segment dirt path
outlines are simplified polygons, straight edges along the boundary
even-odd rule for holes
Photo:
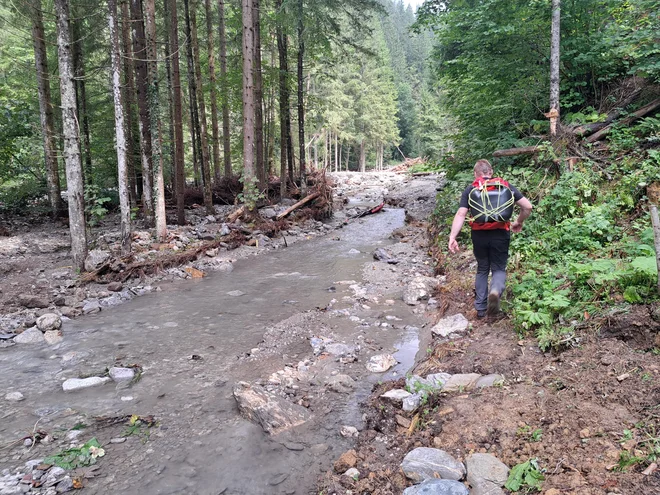
[[[415,362],[420,330],[427,322],[428,291],[409,305],[400,300],[409,280],[432,276],[424,227],[404,222],[404,211],[390,208],[371,218],[347,220],[364,205],[378,204],[384,196],[404,190],[396,201],[405,206],[407,200],[421,216],[428,214],[439,178],[435,177],[408,182],[394,174],[360,176],[338,177],[340,195],[353,198],[329,225],[311,221],[301,227],[291,226],[285,234],[289,248],[278,238],[269,248],[252,246],[215,253],[193,263],[199,269],[220,269],[206,279],[165,283],[166,278],[155,278],[142,286],[162,287],[160,292],[123,304],[63,323],[63,340],[52,344],[16,344],[0,351],[5,388],[0,429],[0,493],[58,493],[82,485],[85,493],[309,493],[336,456],[352,444],[352,428],[365,428],[359,406],[379,380],[399,377]],[[307,410],[311,417],[306,423],[271,437],[264,434],[261,427],[238,416],[233,390],[237,381],[248,381],[255,390]],[[62,393],[63,380],[95,375],[105,382],[105,368],[116,366],[138,374],[140,380]],[[47,456],[84,445],[80,464],[92,464],[89,441],[94,437],[106,453],[91,467],[62,470],[47,466]],[[399,363],[385,373],[374,374],[364,367],[371,357],[391,353]],[[391,260],[373,261],[373,249],[382,249]],[[113,295],[102,294],[95,297],[101,302]],[[271,255],[251,257],[257,251]]]

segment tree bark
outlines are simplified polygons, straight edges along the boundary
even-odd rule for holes
[[[109,13],[108,17],[111,45],[111,67],[115,121],[116,143],[118,174],[118,185],[120,204],[121,237],[120,239],[122,256],[131,252],[131,228],[128,171],[127,160],[126,137],[122,97],[120,71],[120,51],[116,0],[108,0]]]
[[[299,166],[301,183],[304,189],[306,185],[306,164],[305,141],[305,118],[304,95],[304,56],[305,52],[304,31],[304,7],[303,0],[298,0],[298,27],[297,25],[298,43],[297,72],[297,102],[298,124],[299,148]]]
[[[660,296],[660,218],[658,213],[658,209],[656,205],[650,205],[650,213],[652,221],[652,225],[654,234],[654,245],[656,253],[656,263],[658,270],[657,291]]]
[[[84,36],[81,29],[82,19],[71,20],[73,41],[73,56],[74,78],[76,91],[78,114],[78,121],[82,131],[82,155],[84,162],[84,181],[88,184],[93,184],[91,146],[90,130],[87,106],[86,81],[84,62],[83,46],[82,44]]]
[[[142,170],[142,191],[143,211],[147,225],[153,225],[154,219],[154,208],[152,192],[152,146],[150,130],[150,120],[148,98],[148,71],[146,61],[145,30],[142,9],[142,0],[130,0],[130,5],[133,41],[133,54],[136,77],[137,97],[139,117],[140,146]]]
[[[126,125],[126,138],[127,156],[130,186],[129,190],[131,203],[133,205],[137,204],[137,198],[142,197],[142,190],[141,177],[138,181],[139,166],[138,168],[139,158],[136,162],[136,140],[134,136],[135,121],[134,120],[134,109],[136,108],[135,87],[132,62],[133,58],[131,46],[129,4],[129,0],[120,0],[121,4],[122,28],[122,42],[124,81],[124,90],[123,101],[125,109],[124,113]]]
[[[222,104],[223,134],[224,177],[230,178],[232,174],[231,160],[230,137],[229,106],[228,100],[227,69],[226,38],[225,4],[224,0],[218,0],[219,22],[219,36],[220,54],[221,76]]]
[[[259,185],[259,190],[262,191],[266,188],[267,177],[265,168],[264,153],[264,133],[263,100],[262,65],[261,44],[260,0],[253,0],[254,50],[254,86],[255,108],[255,143],[256,173]]]
[[[177,210],[177,223],[180,225],[185,225],[184,197],[185,187],[185,168],[184,160],[182,95],[179,62],[178,20],[177,13],[177,5],[176,0],[165,0],[169,4],[170,26],[170,34],[169,38],[170,46],[172,69],[172,94],[174,113],[174,145],[175,149],[174,162],[175,189]]]
[[[560,26],[561,0],[552,0],[552,15],[551,38],[550,75],[550,110],[549,114],[550,122],[550,133],[553,138],[557,133],[557,127],[560,116],[560,108],[559,104],[560,90]]]
[[[58,218],[63,212],[63,203],[61,197],[61,191],[55,139],[55,132],[53,112],[51,100],[51,93],[43,21],[41,0],[32,0],[30,15],[32,22],[32,35],[37,79],[41,129],[42,130],[49,200],[53,217]]]
[[[508,149],[498,150],[493,153],[493,157],[503,157],[520,155],[525,154],[536,154],[539,150],[538,146],[529,146],[527,147],[514,148]]]
[[[212,198],[210,163],[207,122],[201,72],[200,55],[197,31],[196,6],[196,0],[192,0],[192,6],[190,10],[191,40],[193,53],[194,69],[196,82],[197,94],[200,142],[201,148],[201,162],[202,182],[204,203],[207,214],[212,215],[214,212]]]
[[[255,174],[255,99],[254,79],[254,60],[255,48],[253,0],[242,0],[242,17],[243,27],[242,32],[243,74],[243,176],[244,198],[248,198],[254,186]]]
[[[72,44],[69,19],[68,0],[55,0],[57,24],[58,57],[59,65],[62,118],[64,141],[63,152],[65,163],[67,182],[67,191],[72,254],[74,267],[80,271],[84,270],[84,263],[87,253],[87,242],[86,225],[84,211],[84,198],[83,173],[80,152],[80,142],[76,117],[76,99],[73,72],[73,63],[71,50]]]
[[[287,188],[288,138],[287,131],[288,129],[286,116],[289,111],[289,104],[287,82],[288,77],[286,33],[282,22],[278,21],[276,32],[279,61],[279,82],[280,138],[280,161],[280,194],[283,199],[287,196]],[[282,9],[282,0],[276,0],[276,7],[278,11]]]
[[[363,173],[366,171],[366,150],[365,141],[363,138],[360,143],[360,148],[359,167],[359,171]]]
[[[211,4],[211,0],[205,0],[205,7],[207,34],[207,45],[209,72],[210,88],[211,110],[212,140],[212,152],[214,176],[214,180],[217,184],[220,178],[220,166],[219,135],[217,101],[216,74],[215,63],[213,19]]]
[[[185,32],[187,41],[186,46],[187,70],[189,94],[190,120],[190,126],[191,138],[193,146],[193,161],[195,185],[197,187],[199,183],[199,163],[201,155],[201,150],[200,129],[197,98],[197,84],[195,76],[191,29],[190,11],[189,0],[183,0],[184,4],[185,22]]]
[[[149,84],[148,88],[149,101],[150,128],[152,144],[152,158],[155,204],[156,236],[159,242],[163,242],[167,236],[166,213],[165,206],[161,126],[157,61],[156,34],[155,7],[155,0],[146,0],[146,21],[148,73]]]

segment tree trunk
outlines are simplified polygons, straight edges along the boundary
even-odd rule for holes
[[[121,234],[120,241],[122,256],[131,252],[131,228],[129,191],[126,140],[120,73],[120,51],[117,14],[117,5],[116,0],[108,0],[109,13],[108,20],[110,32],[111,48],[111,68],[114,106],[118,176],[118,185],[120,204]]]
[[[214,178],[214,182],[218,183],[220,176],[219,130],[218,123],[217,98],[216,78],[213,30],[213,20],[211,4],[211,0],[205,0],[205,7],[207,34],[207,45],[209,72],[210,87],[211,109],[212,139],[212,151]]]
[[[196,82],[198,109],[200,143],[201,147],[201,165],[203,193],[204,203],[207,214],[211,215],[214,213],[212,197],[210,162],[206,114],[203,88],[202,83],[199,46],[197,32],[196,9],[196,0],[192,0],[192,6],[189,11],[191,28],[191,41],[193,53],[194,69]]]
[[[164,47],[165,63],[167,82],[167,109],[168,113],[166,121],[167,121],[168,139],[167,154],[169,161],[163,171],[164,175],[170,181],[165,183],[165,189],[170,188],[173,192],[173,196],[175,196],[175,173],[174,166],[176,159],[175,153],[174,120],[173,86],[172,71],[172,55],[170,49],[170,21],[168,0],[163,0],[164,36]]]
[[[63,203],[61,197],[61,192],[57,154],[57,150],[54,137],[55,132],[47,58],[47,52],[45,42],[45,35],[43,23],[41,0],[32,0],[30,15],[32,22],[32,35],[37,79],[40,114],[40,120],[43,139],[48,192],[53,217],[58,218],[63,212]]]
[[[136,178],[140,168],[135,165],[140,161],[135,159],[136,141],[134,137],[134,129],[135,125],[134,116],[134,109],[136,108],[135,91],[135,86],[132,61],[133,57],[131,46],[129,4],[129,0],[120,0],[121,6],[122,28],[122,52],[124,79],[123,94],[124,113],[126,126],[126,137],[127,159],[129,174],[130,187],[129,191],[131,204],[136,206],[138,198],[142,196],[141,181]]]
[[[278,21],[276,32],[279,61],[279,87],[280,133],[280,145],[281,149],[280,158],[280,192],[281,198],[287,197],[287,172],[288,152],[287,117],[289,104],[287,82],[288,77],[287,56],[287,48],[286,33],[282,22]],[[282,0],[276,0],[276,8],[278,11],[282,9]]]
[[[228,178],[232,176],[230,139],[229,105],[228,100],[227,70],[226,39],[225,4],[224,0],[218,0],[219,22],[219,35],[220,53],[221,75],[222,105],[223,135],[224,176]]]
[[[559,98],[560,94],[560,26],[561,0],[552,0],[552,15],[551,38],[550,77],[550,110],[549,114],[550,122],[550,134],[554,137],[557,133],[557,126],[560,116]]]
[[[259,190],[262,191],[266,189],[267,178],[266,174],[264,156],[264,133],[263,100],[262,65],[261,44],[260,0],[253,0],[254,50],[254,86],[255,108],[255,141],[256,173],[259,184]]]
[[[84,270],[84,263],[87,253],[86,225],[84,211],[84,200],[83,173],[80,152],[80,145],[76,115],[76,99],[71,48],[72,44],[71,40],[69,19],[68,0],[54,0],[57,20],[57,36],[62,118],[64,141],[63,152],[65,163],[67,182],[67,191],[72,254],[74,267],[80,271]]]
[[[255,102],[254,73],[255,38],[254,34],[253,7],[253,0],[242,0],[242,20],[243,24],[242,33],[243,69],[243,169],[244,202],[251,208],[255,207],[250,201],[250,194],[254,188],[255,174]]]
[[[82,154],[84,161],[84,179],[87,184],[93,184],[92,168],[91,147],[90,130],[87,106],[86,83],[86,78],[84,65],[83,42],[84,35],[81,33],[85,30],[80,28],[85,19],[76,19],[71,21],[73,41],[73,58],[74,74],[78,111],[78,121],[82,129]]]
[[[366,150],[365,141],[363,138],[360,143],[360,148],[359,167],[359,171],[363,173],[366,171]]]
[[[187,71],[189,92],[190,124],[191,139],[193,144],[193,159],[195,186],[199,186],[199,163],[201,155],[201,148],[200,129],[197,98],[197,85],[194,68],[193,45],[191,41],[191,26],[189,0],[183,0],[184,2],[186,43],[187,66]]]
[[[305,141],[305,118],[304,95],[304,57],[305,51],[304,34],[304,9],[303,0],[298,0],[298,24],[297,28],[298,42],[297,73],[297,102],[298,124],[299,148],[299,163],[301,184],[304,190],[306,183],[306,164]]]
[[[180,225],[185,225],[184,197],[185,189],[185,168],[184,160],[182,95],[179,62],[178,20],[177,13],[177,5],[176,0],[164,0],[169,4],[170,26],[170,34],[169,38],[170,46],[172,69],[172,95],[174,111],[174,145],[175,149],[174,162],[174,169],[177,213],[177,223]]]
[[[350,171],[349,170],[349,164],[351,148],[350,143],[347,148],[346,165],[346,172]]]
[[[141,0],[131,0],[130,5],[133,41],[133,53],[136,78],[137,96],[139,116],[140,147],[142,170],[142,192],[143,210],[147,225],[153,225],[154,215],[154,209],[152,191],[152,147],[150,129],[150,122],[148,98],[148,74],[146,60],[145,34]]]
[[[650,207],[650,213],[652,221],[652,225],[654,236],[654,245],[656,253],[656,265],[658,270],[657,287],[658,294],[660,295],[660,218],[658,213],[658,209],[656,205],[652,204]]]
[[[148,73],[149,85],[148,89],[149,100],[150,127],[152,143],[152,156],[154,187],[156,227],[156,237],[159,242],[163,242],[167,236],[166,213],[165,207],[161,127],[158,80],[157,61],[156,34],[155,7],[155,0],[146,0],[146,22]]]

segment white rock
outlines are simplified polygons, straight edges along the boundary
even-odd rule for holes
[[[130,368],[117,367],[113,367],[109,369],[109,374],[113,381],[118,383],[125,382],[129,382],[133,380],[135,376],[135,371]]]
[[[21,344],[36,344],[45,342],[44,335],[37,327],[33,327],[26,330],[22,333],[18,335],[14,338],[14,342]]]
[[[97,249],[89,251],[84,263],[85,271],[92,271],[98,268],[110,258],[110,253],[107,251]]]
[[[345,437],[346,438],[356,437],[360,434],[359,433],[356,427],[344,425],[345,426],[341,426],[340,431],[341,436]]]
[[[462,335],[469,329],[469,321],[461,313],[441,319],[432,329],[432,334],[444,337],[448,337],[452,334]]]
[[[356,480],[359,478],[360,472],[355,468],[351,468],[347,470],[343,475],[351,478]]]
[[[383,354],[381,355],[376,355],[371,357],[366,365],[366,367],[369,371],[377,373],[386,371],[399,362],[390,354]]]
[[[6,394],[5,397],[6,400],[12,402],[18,402],[24,400],[24,396],[21,392],[15,391],[17,392],[11,392]]]
[[[381,397],[391,399],[397,402],[401,402],[408,397],[412,395],[405,390],[401,389],[393,389],[381,395]]]
[[[59,315],[52,313],[47,313],[37,318],[36,323],[37,328],[43,332],[56,330],[60,329],[62,325],[62,321]]]
[[[105,384],[112,380],[108,377],[90,377],[82,379],[74,378],[68,379],[63,383],[62,387],[65,392],[88,388]]]

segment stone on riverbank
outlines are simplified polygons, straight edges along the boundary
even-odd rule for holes
[[[497,495],[504,492],[500,489],[506,483],[509,473],[509,468],[493,455],[481,453],[475,453],[466,458],[467,476],[467,480],[476,492],[482,495]]]
[[[457,481],[463,479],[466,473],[466,469],[464,465],[446,452],[439,449],[424,447],[419,447],[408,453],[401,464],[401,468],[407,477],[417,483],[440,476],[440,478]]]
[[[14,338],[14,343],[25,344],[37,344],[45,342],[45,339],[43,334],[37,327],[33,327],[26,330],[22,333],[18,335]]]
[[[432,329],[432,334],[436,336],[447,337],[463,335],[469,328],[469,321],[461,314],[457,314],[441,319]]]
[[[429,277],[419,276],[412,279],[403,292],[403,300],[409,305],[415,305],[419,304],[419,301],[428,299],[438,283],[436,279]]]
[[[303,407],[288,402],[284,399],[270,393],[259,387],[254,387],[246,382],[238,382],[233,389],[233,394],[236,400],[239,410],[244,417],[261,425],[267,433],[274,435],[304,423],[312,417],[309,411]]]
[[[367,370],[376,373],[385,372],[393,366],[397,364],[398,362],[392,355],[388,354],[384,354],[380,355],[376,355],[371,357],[366,365]]]
[[[37,318],[36,323],[37,328],[43,332],[51,331],[60,329],[62,325],[62,321],[59,315],[52,313],[47,313]]]
[[[50,345],[55,345],[59,343],[63,340],[63,336],[61,330],[52,330],[50,331],[46,331],[44,334],[44,338],[47,344]]]
[[[135,376],[135,371],[130,368],[117,367],[113,367],[109,369],[109,374],[113,381],[120,383],[125,383],[129,382],[133,380]]]
[[[451,480],[433,479],[429,479],[420,484],[408,488],[404,490],[403,495],[469,495],[469,490],[460,482]]]
[[[62,387],[65,392],[78,390],[92,387],[102,385],[112,380],[108,377],[89,377],[82,379],[75,378],[67,379],[62,385]]]
[[[10,402],[18,402],[24,400],[24,397],[22,393],[17,391],[15,392],[11,392],[6,394],[4,399]]]
[[[401,403],[405,399],[411,396],[411,394],[405,390],[401,389],[393,389],[381,395],[380,397],[390,399],[395,402]]]

